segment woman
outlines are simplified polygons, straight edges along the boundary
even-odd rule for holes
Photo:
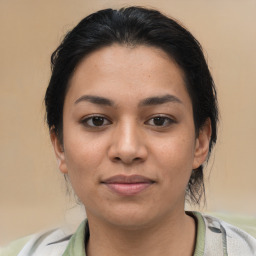
[[[204,193],[203,174],[203,165],[208,158],[217,137],[216,127],[218,118],[217,101],[215,87],[199,43],[188,31],[172,19],[166,17],[157,11],[134,7],[117,10],[107,9],[90,15],[81,21],[64,39],[52,56],[52,75],[45,97],[46,110],[51,139],[60,170],[71,184],[78,198],[85,207],[88,219],[81,224],[75,234],[70,235],[61,230],[57,230],[33,236],[19,250],[18,256],[33,255],[149,255],[256,255],[256,241],[246,233],[217,219],[194,212],[184,212],[185,200],[198,204]]]

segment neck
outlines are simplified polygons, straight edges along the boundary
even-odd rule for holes
[[[93,219],[88,216],[90,228],[90,237],[87,249],[87,256],[94,256],[99,255],[106,256],[124,256],[131,255],[135,256],[140,255],[154,256],[163,255],[176,255],[189,256],[193,255],[196,236],[196,230],[194,218],[187,216],[183,210],[183,214],[161,221],[154,225],[131,230],[126,228],[119,227]]]

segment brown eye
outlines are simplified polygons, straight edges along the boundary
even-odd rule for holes
[[[154,125],[159,126],[161,126],[165,124],[166,120],[166,118],[162,117],[155,117],[157,118],[153,118],[153,121]]]
[[[85,118],[82,122],[85,126],[92,127],[101,127],[107,125],[109,125],[111,122],[106,118],[102,116],[90,116],[92,117]]]
[[[172,119],[168,117],[164,116],[158,116],[154,117],[147,121],[146,124],[153,126],[160,126],[160,127],[171,125],[173,123],[174,123],[176,122]]]

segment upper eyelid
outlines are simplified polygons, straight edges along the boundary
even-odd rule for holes
[[[81,118],[80,123],[84,124],[85,123],[87,122],[94,117],[99,117],[103,118],[109,122],[109,124],[112,124],[112,121],[108,118],[105,116],[101,114],[90,114],[92,115],[83,116],[85,117]],[[90,126],[89,124],[88,126]],[[99,127],[101,127],[100,125]]]
[[[106,119],[110,121],[110,118],[107,117],[103,114],[89,114],[91,115],[87,115],[81,118],[81,120],[84,120],[89,119],[95,117],[101,117]]]
[[[168,120],[169,125],[176,123],[177,123],[177,120],[174,118],[168,115],[159,114],[154,116],[153,116],[147,119],[148,120],[143,123],[146,124],[146,125],[155,118],[162,117],[160,118],[165,118],[166,120],[164,121]],[[161,127],[160,125],[159,127]]]
[[[155,114],[153,115],[148,117],[147,120],[148,120],[159,117],[166,118],[170,119],[174,121],[176,120],[176,118],[168,114]]]
[[[176,118],[168,114],[164,114],[158,113],[159,114],[155,114],[151,116],[148,116],[144,122],[144,123],[152,119],[159,117],[166,118],[171,120],[175,122],[177,121]],[[103,114],[93,113],[95,114],[90,114],[85,116],[80,119],[81,121],[82,122],[91,118],[96,117],[101,117],[107,120],[112,123],[114,122],[107,116]]]

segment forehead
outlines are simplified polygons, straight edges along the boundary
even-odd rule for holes
[[[118,45],[112,45],[100,49],[86,56],[76,68],[69,84],[69,88],[67,96],[74,101],[83,94],[94,94],[112,97],[119,96],[124,96],[128,99],[130,97],[149,97],[158,94],[183,94],[179,96],[189,99],[184,80],[184,76],[183,72],[173,60],[162,50],[154,47],[144,46],[129,47]]]

